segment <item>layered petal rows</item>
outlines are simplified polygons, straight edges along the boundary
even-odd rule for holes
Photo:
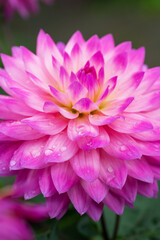
[[[61,218],[67,210],[71,201],[75,208],[80,214],[86,213],[96,221],[100,218],[104,204],[118,214],[122,214],[125,204],[132,207],[137,194],[149,197],[156,197],[158,192],[157,181],[160,177],[160,67],[149,69],[144,64],[145,53],[144,48],[132,49],[130,42],[125,42],[115,47],[113,38],[110,34],[100,38],[96,35],[85,41],[80,32],[76,32],[71,38],[66,45],[61,42],[55,44],[49,35],[41,30],[38,36],[36,55],[24,47],[12,47],[12,56],[1,54],[4,69],[0,69],[0,85],[9,96],[0,95],[0,110],[1,114],[0,131],[0,159],[4,159],[0,164],[0,175],[4,176],[12,174],[18,174],[14,186],[17,196],[24,195],[25,199],[30,199],[41,193],[46,197],[48,210],[51,217]]]

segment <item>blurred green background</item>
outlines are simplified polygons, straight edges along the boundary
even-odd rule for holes
[[[0,31],[0,37],[2,44],[0,51],[9,54],[12,45],[23,45],[35,52],[37,35],[40,29],[43,29],[51,35],[55,42],[60,41],[67,42],[71,35],[77,30],[81,31],[85,39],[87,39],[94,34],[98,34],[100,37],[111,32],[115,39],[116,44],[125,41],[132,41],[133,47],[138,48],[145,45],[146,53],[146,64],[151,67],[160,65],[160,0],[72,0],[56,0],[52,6],[41,4],[40,11],[38,15],[31,15],[29,19],[23,20],[17,13],[11,21],[6,25],[1,26]],[[126,208],[121,220],[120,230],[117,239],[122,240],[156,240],[160,239],[160,195],[158,199],[149,199],[138,196],[135,205],[135,210]],[[101,240],[101,230],[100,223],[95,223],[86,216],[80,217],[71,207],[66,216],[58,223],[54,220],[33,226],[36,232],[38,240],[85,240],[89,239],[96,240]],[[112,212],[105,208],[105,216],[107,220],[108,229],[111,235],[115,216]],[[5,178],[0,180],[1,186],[10,183],[11,179]],[[43,201],[43,197],[38,197],[33,201]],[[3,37],[3,33],[5,33],[6,38]]]

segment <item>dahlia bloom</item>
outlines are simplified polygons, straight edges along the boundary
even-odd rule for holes
[[[47,217],[47,213],[45,205],[25,204],[19,201],[8,199],[1,199],[0,202],[0,239],[7,240],[31,240],[35,239],[34,234],[28,222],[26,221],[38,222],[46,218]]]
[[[7,92],[9,96],[0,95],[0,110],[1,114],[0,133],[0,151],[1,155],[0,170],[1,177],[10,174],[18,174],[13,188],[18,191],[17,196],[23,196],[26,200],[42,193],[46,199],[50,217],[60,219],[67,211],[70,201],[81,215],[86,213],[96,221],[100,218],[104,204],[118,214],[122,214],[125,205],[132,207],[137,194],[149,197],[157,197],[157,179],[160,179],[160,131],[160,67],[148,69],[144,62],[144,47],[137,50],[131,48],[131,43],[127,41],[115,47],[112,35],[107,35],[99,39],[96,35],[85,41],[80,32],[76,32],[71,38],[66,45],[61,42],[55,44],[49,35],[40,30],[37,42],[36,55],[24,47],[12,47],[12,56],[0,54],[5,68],[0,70],[0,85]]]
[[[37,13],[39,9],[38,2],[40,0],[0,0],[0,8],[2,8],[4,12],[6,19],[10,19],[15,11],[19,12],[20,15],[24,18],[28,17],[30,13],[30,12]],[[52,2],[52,0],[41,0],[44,2],[48,4]]]

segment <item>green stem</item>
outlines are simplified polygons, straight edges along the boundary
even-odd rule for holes
[[[114,230],[112,240],[116,240],[116,239],[118,232],[120,220],[120,216],[118,215],[116,215],[116,218]]]
[[[103,213],[101,218],[100,222],[101,220],[102,231],[103,239],[106,240],[110,240],[108,233],[107,228],[105,221],[105,219]]]

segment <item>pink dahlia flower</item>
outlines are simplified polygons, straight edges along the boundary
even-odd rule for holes
[[[28,221],[37,222],[41,221],[47,217],[47,214],[46,207],[42,205],[28,204],[24,204],[24,203],[9,199],[1,199],[0,202],[0,239],[3,240],[31,240],[35,239],[34,236],[33,232],[28,222]]]
[[[20,15],[25,18],[29,16],[30,12],[37,13],[39,9],[38,2],[40,0],[0,0],[0,8],[3,8],[4,14],[6,18],[6,19],[10,19],[15,11],[19,12]],[[48,4],[52,2],[54,0],[41,0],[44,2]]]
[[[65,46],[62,42],[55,44],[49,35],[40,30],[37,42],[37,49],[35,55],[24,47],[12,47],[12,57],[1,54],[2,59],[5,69],[0,69],[0,85],[10,96],[0,95],[0,110],[1,114],[0,133],[0,150],[1,155],[0,170],[1,176],[17,173],[17,177],[14,188],[18,190],[20,195],[24,195],[25,199],[30,199],[41,193],[46,197],[48,210],[51,217],[61,218],[71,202],[80,214],[86,213],[96,221],[100,218],[104,204],[118,214],[122,214],[125,204],[132,207],[138,193],[147,197],[156,197],[158,189],[156,180],[160,178],[160,67],[149,69],[144,65],[144,47],[137,50],[131,48],[131,42],[125,42],[115,47],[112,35],[107,35],[99,39],[96,35],[85,41],[80,32],[76,32]]]

